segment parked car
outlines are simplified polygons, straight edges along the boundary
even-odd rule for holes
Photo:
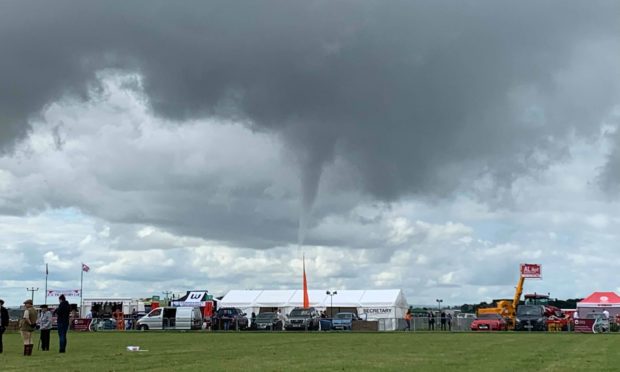
[[[332,321],[331,328],[333,329],[352,330],[352,324],[354,320],[359,320],[356,314],[351,312],[341,312],[336,314]]]
[[[247,329],[249,325],[249,321],[246,316],[246,314],[241,309],[232,307],[222,307],[215,312],[212,321],[212,328],[215,330],[222,330]]]
[[[115,330],[116,328],[116,320],[109,318],[94,318],[89,325],[89,329],[92,331]]]
[[[297,307],[293,309],[289,315],[285,325],[285,330],[319,330],[320,326],[320,314],[314,307],[306,308]]]
[[[471,323],[470,328],[473,331],[504,331],[508,329],[507,323],[505,319],[499,314],[481,314]]]
[[[257,315],[255,321],[255,328],[258,330],[282,330],[283,326],[282,321],[278,319],[277,313],[273,312],[262,312]]]

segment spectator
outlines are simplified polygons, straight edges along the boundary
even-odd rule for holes
[[[252,329],[256,329],[256,313],[252,311],[250,321],[251,319],[251,324],[250,328]]]
[[[41,350],[44,351],[49,351],[50,339],[50,335],[52,327],[52,317],[51,313],[48,309],[48,305],[41,305],[41,313],[39,322],[40,326],[40,330]]]
[[[124,314],[120,307],[114,311],[113,316],[113,317],[116,321],[116,329],[119,330],[125,330],[125,327]]]
[[[451,327],[452,319],[453,317],[451,313],[448,313],[446,317],[447,317],[448,332],[449,331],[451,331]]]
[[[441,330],[444,331],[446,330],[446,320],[447,322],[446,314],[445,312],[441,312],[440,316]]]
[[[410,331],[411,331],[411,321],[413,317],[413,315],[410,308],[409,310],[408,308],[407,312],[404,317],[406,323],[405,330]]]
[[[24,314],[21,320],[20,329],[23,341],[24,347],[24,356],[31,356],[33,348],[32,336],[32,332],[36,329],[37,313],[33,306],[33,301],[29,299],[24,301],[25,309]]]
[[[67,344],[67,333],[69,326],[69,319],[71,311],[70,306],[64,295],[59,295],[59,305],[54,312],[57,317],[57,322],[59,341],[59,353],[65,353]]]
[[[135,307],[132,311],[131,316],[131,329],[136,329],[138,317],[137,309],[136,311]]]
[[[429,330],[430,330],[434,331],[435,319],[434,315],[432,311],[429,311],[428,316],[428,320]]]
[[[287,319],[286,315],[283,313],[281,309],[278,309],[277,316],[278,320],[280,320],[282,324],[282,327],[284,327],[286,323]]]
[[[4,302],[1,298],[0,300],[0,353],[4,352],[3,351],[3,345],[2,336],[9,324],[9,317],[8,310],[3,306]]]

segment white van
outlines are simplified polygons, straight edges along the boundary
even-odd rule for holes
[[[202,317],[200,309],[196,307],[160,307],[151,311],[137,321],[137,328],[140,330],[147,330],[151,329],[162,330],[180,330],[201,329],[202,321]]]

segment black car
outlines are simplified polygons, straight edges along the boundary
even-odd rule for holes
[[[320,330],[320,314],[314,307],[306,308],[297,307],[293,309],[289,315],[285,325],[285,330]]]
[[[225,307],[218,309],[212,318],[212,328],[215,330],[233,330],[238,329],[242,330],[248,328],[249,321],[246,316],[246,315],[241,309],[232,307]]]
[[[258,330],[282,330],[283,326],[282,321],[278,319],[278,314],[274,312],[262,312],[257,315],[255,319],[254,328]]]
[[[545,315],[545,310],[544,306],[540,305],[520,305],[517,309],[515,329],[518,331],[547,331],[547,318]]]

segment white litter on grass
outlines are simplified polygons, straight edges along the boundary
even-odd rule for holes
[[[127,346],[127,351],[136,352],[146,352],[150,350],[142,350],[141,351],[140,346]]]

